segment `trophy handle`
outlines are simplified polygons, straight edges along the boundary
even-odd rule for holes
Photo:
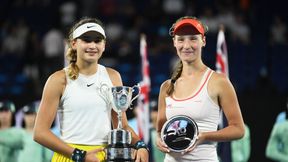
[[[138,96],[139,98],[139,96],[141,92],[141,88],[139,83],[135,85],[132,87],[132,94],[135,90],[136,87],[138,90],[138,94],[134,97],[131,99],[130,103],[132,103]]]
[[[109,92],[111,88],[106,84],[101,84],[99,89],[100,91],[100,95],[108,105],[112,106],[112,104],[110,100],[111,100],[111,95],[110,97]]]

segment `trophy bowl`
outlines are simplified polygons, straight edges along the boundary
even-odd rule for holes
[[[121,112],[125,112],[130,106],[132,103],[140,94],[141,89],[139,84],[132,86],[134,87],[124,86],[116,86],[110,87],[106,84],[101,84],[100,89],[100,95],[108,105],[110,105],[114,111],[118,113],[119,116]],[[132,99],[132,96],[135,91],[136,93],[136,94]]]
[[[132,87],[122,86],[118,86],[114,87],[111,87],[111,92],[112,108],[113,108],[115,112],[122,112],[126,111],[129,107],[132,101],[132,96],[134,89]]]
[[[173,117],[165,122],[161,130],[161,138],[164,143],[168,146],[171,151],[178,152],[182,152],[191,147],[194,145],[197,139],[199,132],[197,124],[194,120],[187,116],[182,115],[178,115],[178,116]]]

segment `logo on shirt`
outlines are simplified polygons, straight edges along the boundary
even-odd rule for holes
[[[88,29],[96,26],[94,25],[90,25],[92,26],[87,26]]]
[[[92,84],[87,84],[87,87],[89,87],[93,85],[95,83],[90,83]]]

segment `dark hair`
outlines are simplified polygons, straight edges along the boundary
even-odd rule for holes
[[[185,17],[181,17],[174,22],[176,23],[173,23],[169,30],[169,35],[173,37],[174,37],[174,30],[175,26],[177,23],[178,22],[184,19],[192,19],[196,20],[201,24],[204,29],[204,34],[205,36],[208,31],[208,26],[201,22],[200,20],[193,16],[183,16]]]
[[[0,101],[0,111],[6,111],[4,110],[12,112],[13,114],[16,110],[16,108],[14,102],[13,102],[9,100],[4,100],[6,101]]]
[[[38,109],[39,105],[39,102],[38,101],[34,101],[34,102],[28,104],[23,107],[22,110],[24,114],[37,114]]]
[[[69,62],[68,73],[69,78],[73,80],[77,79],[79,74],[79,68],[76,64],[77,58],[77,51],[72,49],[70,42],[73,41],[73,33],[75,29],[83,24],[91,22],[99,24],[104,30],[104,28],[103,23],[99,20],[95,18],[85,17],[83,17],[77,22],[73,25],[69,32],[68,43],[68,48],[66,53],[66,57]]]
[[[11,112],[12,116],[11,114],[11,125],[9,126],[14,126],[15,124],[15,116],[14,114],[16,110],[16,107],[13,101],[9,100],[3,100],[5,101],[0,101],[0,111],[7,111]],[[0,129],[1,127],[1,121],[0,123]]]

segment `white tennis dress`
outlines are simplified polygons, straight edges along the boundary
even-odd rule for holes
[[[81,74],[79,76],[76,80],[71,80],[66,76],[67,81],[67,85],[66,86],[62,97],[61,98],[60,105],[58,111],[60,127],[61,139],[67,143],[73,144],[94,145],[98,145],[107,144],[108,138],[108,134],[111,129],[111,109],[100,94],[100,88],[101,84],[107,84],[110,88],[112,85],[112,83],[107,72],[105,67],[98,64],[97,72],[95,74],[88,76]],[[67,68],[65,68],[66,75],[67,74]]]
[[[199,132],[205,132],[216,131],[220,118],[220,109],[218,105],[213,102],[208,93],[207,86],[210,78],[213,73],[212,69],[208,69],[204,74],[202,78],[201,83],[196,92],[191,96],[185,99],[177,99],[172,96],[166,97],[166,114],[167,120],[177,115],[185,115],[190,117],[195,120],[199,128]],[[205,144],[201,144],[197,146],[194,150],[183,155],[180,153],[175,153],[171,152],[166,154],[164,162],[189,162],[193,161],[202,162],[218,162],[217,154],[216,149],[216,142],[205,142]]]

